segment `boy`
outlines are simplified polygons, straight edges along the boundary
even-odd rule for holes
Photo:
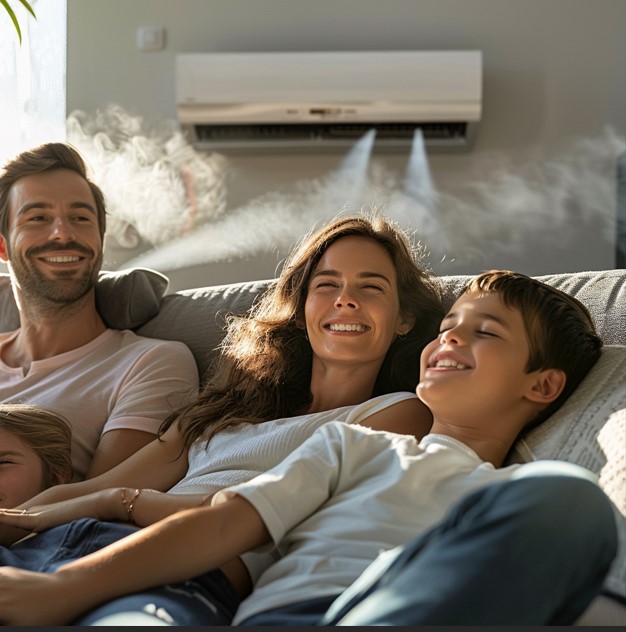
[[[558,408],[600,356],[601,344],[586,309],[576,300],[523,274],[495,271],[478,276],[464,291],[442,322],[441,335],[423,350],[418,395],[431,409],[434,419],[431,432],[418,444],[413,437],[373,431],[336,422],[327,423],[280,465],[250,481],[216,494],[209,507],[186,510],[47,575],[5,568],[0,571],[0,618],[6,624],[112,624],[105,606],[78,621],[75,617],[119,596],[169,582],[178,582],[219,566],[243,552],[274,542],[282,557],[262,575],[251,595],[243,601],[233,623],[244,625],[571,625],[600,590],[616,550],[615,524],[610,503],[586,470],[570,464],[551,462],[500,467],[518,434]],[[209,609],[194,611],[195,625],[219,624]],[[142,497],[138,491],[126,498],[120,515],[129,514]],[[181,626],[194,621],[168,610],[168,620]],[[195,581],[200,605],[203,577]],[[37,613],[26,612],[33,599],[38,603]]]

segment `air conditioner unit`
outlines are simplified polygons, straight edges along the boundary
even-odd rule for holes
[[[426,148],[467,151],[471,146],[481,115],[482,89],[482,55],[480,51],[352,51],[336,52],[197,53],[177,55],[176,97],[178,118],[190,142],[199,148],[215,151],[324,151],[345,150],[370,130],[375,129],[375,148],[403,151],[411,145],[417,129],[421,130]]]

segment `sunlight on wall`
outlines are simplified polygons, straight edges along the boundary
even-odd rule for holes
[[[65,141],[66,100],[66,51],[67,33],[66,22],[67,0],[30,0],[37,18],[33,18],[17,1],[10,3],[17,17],[22,33],[21,46],[12,22],[4,9],[0,10],[0,164],[21,151],[45,142],[54,140]]]

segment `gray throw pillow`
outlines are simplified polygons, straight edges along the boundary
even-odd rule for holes
[[[128,270],[100,272],[95,290],[97,309],[107,326],[116,329],[136,329],[153,317],[158,313],[161,301],[169,286],[169,279],[159,272],[146,268],[137,268]],[[18,309],[15,302],[9,274],[0,272],[0,331],[12,331],[20,326]]]

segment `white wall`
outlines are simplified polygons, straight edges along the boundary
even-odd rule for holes
[[[443,273],[472,272],[491,266],[513,267],[533,274],[614,267],[614,199],[607,197],[606,181],[590,202],[575,186],[590,190],[596,183],[582,184],[580,173],[595,164],[605,171],[592,176],[612,178],[612,164],[601,162],[621,147],[626,131],[626,0],[301,0],[68,0],[68,50],[67,93],[68,113],[76,109],[91,113],[115,103],[151,122],[175,118],[174,71],[177,52],[292,50],[478,49],[484,54],[484,112],[473,152],[459,155],[429,154],[429,167],[435,186],[445,204],[437,209],[449,231],[485,236],[477,248],[445,252],[445,261],[431,261],[436,271]],[[239,156],[229,158],[227,207],[234,210],[267,191],[289,190],[297,180],[321,178],[338,167],[342,155]],[[270,252],[244,260],[186,267],[182,270],[163,270],[173,279],[172,289],[270,276],[283,253]],[[157,25],[166,28],[166,47],[159,52],[141,52],[136,48],[136,30],[141,25]],[[400,178],[406,166],[407,155],[374,154],[372,160]],[[128,251],[110,246],[108,266],[122,265],[144,248]],[[510,186],[543,196],[529,207],[523,200],[514,206]],[[568,178],[555,175],[556,167],[569,169],[575,184]],[[557,214],[562,229],[550,225]],[[561,195],[554,194],[554,187],[564,187]]]

